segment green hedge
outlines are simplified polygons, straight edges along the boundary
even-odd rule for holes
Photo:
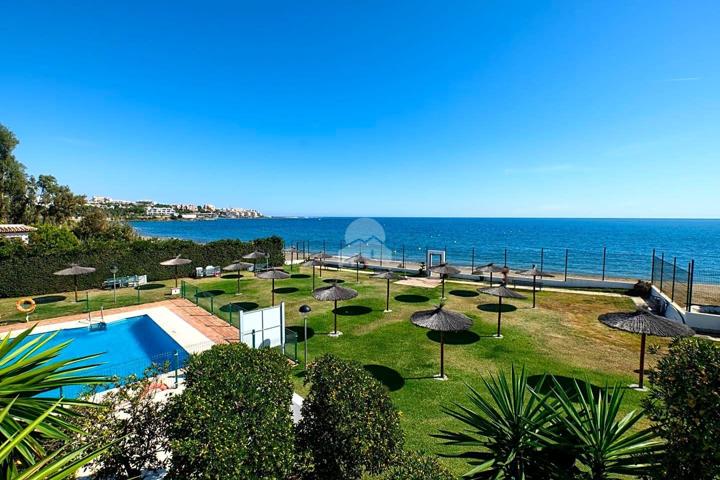
[[[104,280],[112,277],[111,266],[117,265],[119,269],[118,276],[147,275],[149,282],[174,278],[174,267],[160,266],[160,262],[180,255],[193,261],[190,265],[179,267],[179,276],[190,276],[196,266],[223,266],[256,249],[270,254],[269,264],[276,266],[283,264],[283,240],[277,236],[246,242],[235,240],[223,240],[202,244],[185,240],[139,240],[128,242],[87,243],[66,251],[40,255],[29,249],[15,249],[12,253],[0,258],[0,297],[31,296],[73,290],[73,277],[54,276],[53,272],[65,268],[71,263],[94,267],[98,270],[94,273],[78,277],[79,289],[99,288]]]

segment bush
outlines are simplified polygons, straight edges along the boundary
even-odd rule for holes
[[[164,371],[159,368],[152,368],[147,371],[142,379],[131,377],[115,385],[113,390],[106,391],[97,402],[101,408],[94,407],[82,408],[79,412],[80,433],[77,439],[82,443],[94,445],[98,447],[111,444],[92,464],[95,480],[103,480],[139,478],[143,471],[155,471],[166,466],[163,453],[167,448],[166,431],[163,412],[165,403],[153,399],[154,385],[157,381],[155,377]],[[116,443],[112,443],[119,437],[123,438]]]
[[[108,242],[94,241],[71,246],[45,251],[31,244],[29,249],[7,249],[9,255],[4,257],[0,256],[0,297],[12,297],[52,293],[73,290],[73,277],[54,276],[52,272],[65,268],[71,263],[95,267],[97,272],[77,277],[80,289],[99,288],[104,280],[113,277],[109,267],[117,265],[119,269],[118,275],[148,275],[148,281],[173,279],[175,269],[158,264],[179,254],[192,260],[192,264],[179,267],[180,276],[189,276],[196,266],[216,265],[223,266],[256,249],[269,253],[271,265],[282,265],[284,260],[282,251],[283,243],[279,236],[247,242],[236,240],[222,240],[204,244],[183,240],[139,240],[127,242],[112,241]],[[74,238],[73,233],[66,229],[58,229],[65,231]],[[6,249],[0,248],[0,253]]]
[[[403,452],[383,474],[378,478],[381,480],[452,480],[453,476],[448,470],[439,463],[435,457],[424,455],[414,452]]]
[[[184,392],[170,401],[167,408],[168,433],[172,462],[169,478],[188,480],[197,479],[238,479],[242,478],[265,479],[287,478],[292,473],[295,456],[293,442],[294,436],[291,412],[292,387],[289,380],[290,368],[286,359],[278,351],[267,349],[253,350],[242,344],[224,344],[192,357],[186,367],[186,387]]]
[[[401,452],[403,441],[398,412],[392,404],[384,388],[357,363],[346,361],[331,355],[325,355],[316,360],[308,369],[305,383],[311,385],[309,394],[303,403],[301,420],[297,430],[299,449],[310,452],[315,469],[314,478],[331,479],[358,479],[365,473],[378,474]]]
[[[668,354],[660,360],[652,377],[652,388],[645,402],[649,418],[654,421],[658,433],[669,443],[663,464],[666,471],[664,478],[673,479],[684,479],[688,478],[703,479],[718,478],[720,474],[720,382],[720,346],[712,342],[696,338],[687,338],[674,341],[670,346]]]

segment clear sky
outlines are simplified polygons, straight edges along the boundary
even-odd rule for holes
[[[14,131],[22,142],[16,153],[32,174],[51,173],[80,193],[165,202],[195,202],[255,208],[272,215],[425,216],[720,217],[720,1],[705,1],[382,1],[190,2],[176,1],[57,2],[2,0],[0,8],[0,121]]]

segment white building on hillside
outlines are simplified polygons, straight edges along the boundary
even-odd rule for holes
[[[160,217],[175,216],[177,211],[171,207],[159,207],[151,206],[146,208],[146,216]]]

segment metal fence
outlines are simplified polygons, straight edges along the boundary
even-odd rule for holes
[[[692,303],[692,261],[687,263],[687,268],[683,268],[676,256],[666,260],[664,253],[659,256],[654,254],[651,271],[651,283],[668,296],[673,301],[682,307],[687,309]]]
[[[631,253],[610,251],[606,248],[588,249],[580,249],[532,247],[520,248],[471,247],[454,245],[427,246],[411,245],[393,245],[386,243],[352,243],[303,240],[288,243],[293,248],[285,253],[288,261],[305,260],[318,253],[322,252],[337,258],[345,259],[360,254],[378,266],[406,268],[419,268],[420,264],[426,261],[426,253],[430,248],[445,251],[447,262],[459,267],[467,274],[477,267],[490,263],[506,266],[518,270],[530,268],[534,265],[558,278],[566,280],[571,278],[614,279],[631,281],[641,279],[648,279],[650,274],[651,252],[646,255]]]

